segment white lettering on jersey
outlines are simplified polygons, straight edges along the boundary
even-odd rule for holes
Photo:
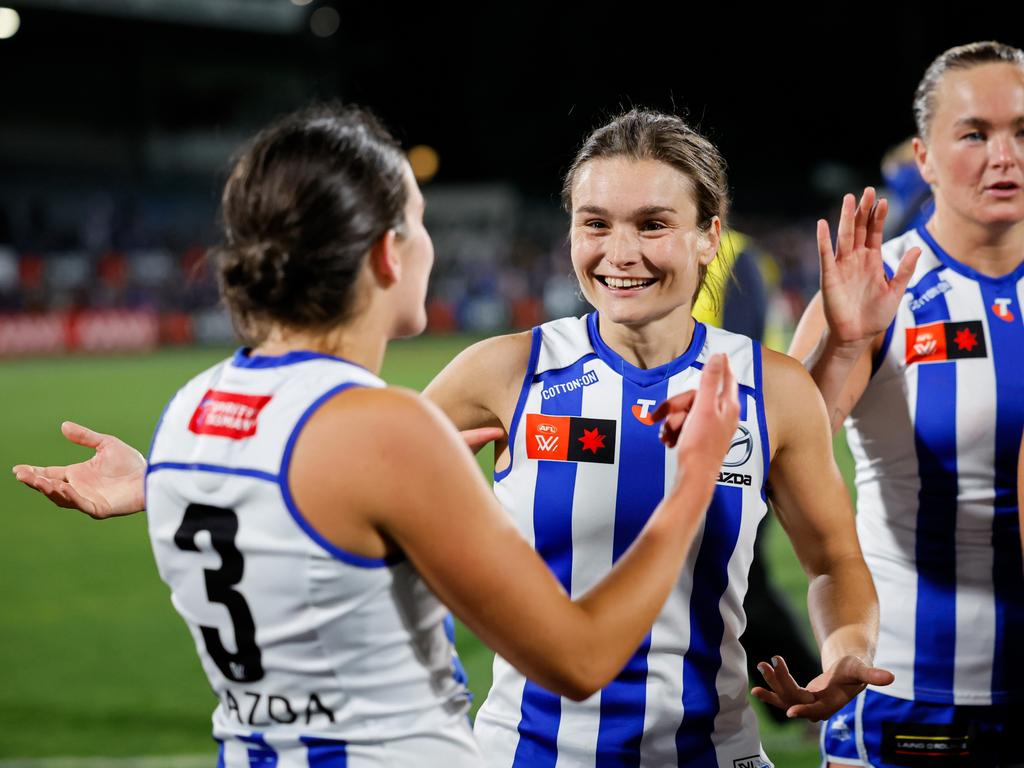
[[[559,438],[557,435],[535,435],[539,452],[552,452],[556,450],[558,444]],[[542,427],[547,425],[541,425]]]

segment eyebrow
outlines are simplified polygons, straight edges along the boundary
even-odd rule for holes
[[[992,123],[980,117],[968,116],[957,120],[954,124],[955,128],[970,127],[974,127],[982,129],[988,129],[992,127]],[[1015,124],[1020,124],[1024,123],[1024,115],[1019,115],[1011,121]]]
[[[639,208],[632,212],[632,216],[636,218],[664,213],[678,213],[675,209],[668,206],[657,206],[653,205]],[[609,216],[608,210],[599,206],[589,205],[583,205],[576,209],[574,213],[589,213],[601,216]]]

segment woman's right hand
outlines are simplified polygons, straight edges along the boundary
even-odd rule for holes
[[[877,201],[874,188],[866,187],[858,205],[853,194],[844,196],[837,233],[836,249],[834,253],[828,223],[823,219],[817,222],[817,237],[821,271],[821,287],[825,316],[833,341],[843,346],[864,347],[889,326],[915,269],[921,248],[911,248],[903,255],[892,278],[888,279],[884,271],[881,250],[888,205],[884,198]]]
[[[116,437],[96,432],[73,422],[65,421],[61,426],[64,436],[73,443],[94,449],[94,455],[84,462],[65,466],[40,467],[21,464],[13,467],[13,473],[19,481],[43,494],[58,506],[78,510],[96,519],[102,519],[136,513],[144,508],[144,483],[147,464],[142,454]]]
[[[729,448],[738,424],[739,407],[737,382],[724,353],[712,356],[704,367],[698,389],[684,392],[661,403],[652,414],[655,420],[665,419],[661,429],[661,440],[670,447],[677,446],[678,463],[705,465],[716,473]]]

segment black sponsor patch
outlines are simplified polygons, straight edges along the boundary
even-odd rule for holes
[[[615,462],[616,420],[571,417],[567,460],[571,461],[604,463],[611,464]]]
[[[882,759],[891,765],[926,768],[941,766],[971,766],[975,764],[974,759],[977,738],[972,727],[964,724],[938,725],[883,722],[881,752]]]

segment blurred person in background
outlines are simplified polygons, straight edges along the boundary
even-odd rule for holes
[[[831,718],[823,732],[824,755],[832,764],[885,766],[967,764],[974,766],[1021,765],[1014,729],[1024,718],[1024,588],[1017,505],[1017,459],[1024,417],[1024,311],[1024,52],[992,41],[950,48],[929,66],[915,93],[914,108],[918,134],[913,143],[917,167],[934,195],[934,211],[926,223],[882,245],[887,204],[867,188],[858,203],[851,194],[844,198],[834,255],[827,222],[818,222],[822,288],[799,325],[790,353],[804,360],[825,398],[834,431],[844,422],[857,466],[858,532],[879,593],[881,624],[877,660],[896,673],[896,682],[883,691],[872,687]]]

